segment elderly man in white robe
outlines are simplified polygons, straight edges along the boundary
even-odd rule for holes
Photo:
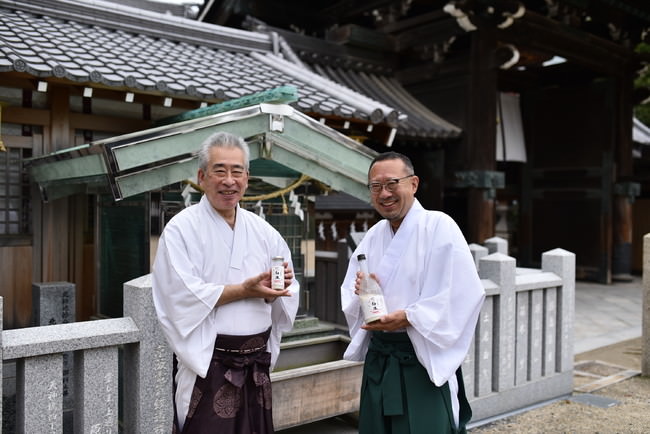
[[[216,133],[206,139],[199,152],[198,182],[205,192],[199,203],[183,210],[167,224],[160,239],[153,270],[153,298],[160,324],[175,355],[174,396],[175,411],[174,432],[186,434],[207,433],[273,433],[269,372],[277,359],[282,332],[290,330],[297,311],[299,286],[294,277],[290,251],[282,236],[264,220],[238,205],[248,185],[249,149],[244,140],[228,133]],[[270,272],[272,257],[284,257],[284,290],[271,289]]]
[[[345,360],[365,361],[361,394],[359,425],[359,434],[436,434],[466,432],[465,426],[471,417],[471,409],[465,395],[460,367],[469,349],[485,294],[467,244],[457,224],[447,215],[441,212],[425,210],[415,198],[419,180],[408,157],[392,151],[377,156],[371,164],[368,176],[372,205],[383,218],[368,231],[353,254],[341,290],[342,308],[349,326],[351,341],[344,355]],[[378,281],[383,290],[388,314],[369,324],[364,324],[358,293],[360,288],[359,254],[366,254],[370,276]]]

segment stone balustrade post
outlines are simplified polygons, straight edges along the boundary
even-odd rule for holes
[[[562,280],[562,286],[557,298],[558,325],[557,330],[557,342],[559,342],[559,350],[556,354],[556,369],[559,373],[573,370],[574,348],[574,338],[573,334],[575,311],[575,254],[562,249],[558,248],[542,253],[542,270],[546,272],[551,272],[559,276]]]
[[[479,276],[483,279],[488,279],[499,286],[499,297],[494,316],[498,321],[494,326],[494,346],[492,356],[492,361],[494,369],[493,390],[499,392],[514,387],[515,339],[515,330],[512,326],[515,322],[515,277],[516,263],[515,259],[501,253],[493,253],[481,259],[479,265]]]
[[[650,233],[644,236],[643,241],[643,297],[642,308],[643,312],[642,317],[642,375],[646,376],[650,376]]]
[[[124,370],[124,421],[125,433],[142,434],[166,434],[170,432],[173,422],[172,389],[172,352],[165,339],[157,319],[152,297],[151,278],[150,274],[132,280],[124,284],[124,316],[130,316],[140,331],[140,343],[128,345],[125,349],[124,365],[130,368]]]
[[[45,326],[59,324],[68,324],[76,322],[76,285],[70,282],[61,281],[57,282],[38,282],[32,283],[32,326]],[[72,410],[75,404],[74,381],[71,380],[74,367],[74,358],[72,352],[64,352],[63,357],[63,407],[65,424],[69,423]]]
[[[477,270],[479,269],[479,263],[480,259],[488,255],[489,253],[487,248],[478,244],[474,243],[470,243],[469,246],[470,251],[475,263]]]
[[[485,246],[490,254],[495,253],[500,253],[508,256],[508,241],[500,237],[492,237],[484,241]]]

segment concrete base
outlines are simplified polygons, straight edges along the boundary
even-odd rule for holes
[[[479,398],[469,400],[473,413],[472,423],[480,425],[482,419],[493,418],[497,415],[504,414],[543,402],[571,395],[573,388],[573,371],[567,371],[551,377],[546,377],[537,382],[533,382],[500,392],[489,395]]]

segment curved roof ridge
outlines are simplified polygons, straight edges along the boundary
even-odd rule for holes
[[[254,52],[250,56],[269,65],[280,69],[284,72],[298,78],[302,76],[313,86],[323,91],[335,91],[337,97],[346,103],[367,113],[371,113],[370,118],[373,123],[378,123],[385,119],[390,124],[395,123],[393,119],[397,120],[397,114],[396,110],[382,103],[372,99],[345,86],[315,73],[270,53],[263,54]]]
[[[372,98],[381,99],[385,104],[389,104],[408,116],[406,119],[400,117],[398,135],[404,137],[445,139],[456,138],[462,133],[462,129],[439,116],[420,102],[393,77],[380,74],[353,70],[342,67],[325,66],[318,64],[312,64],[314,70],[334,81],[345,85]]]
[[[422,117],[435,125],[440,126],[449,130],[455,134],[460,134],[462,130],[457,126],[439,116],[419,101],[411,94],[394,78],[390,78],[383,76],[378,76],[373,74],[370,78],[379,84],[382,83],[386,88],[391,89],[391,93],[399,96],[399,100],[406,106]],[[363,71],[359,74],[365,74]]]
[[[145,35],[214,48],[221,48],[239,51],[268,51],[272,49],[272,41],[270,35],[201,22],[182,17],[165,14],[100,0],[57,0],[54,8],[51,0],[0,0],[0,7],[76,22],[130,32],[139,35]]]

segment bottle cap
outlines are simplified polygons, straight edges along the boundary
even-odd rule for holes
[[[366,260],[366,258],[365,254],[359,254],[357,257],[357,258],[359,261],[364,260]]]

